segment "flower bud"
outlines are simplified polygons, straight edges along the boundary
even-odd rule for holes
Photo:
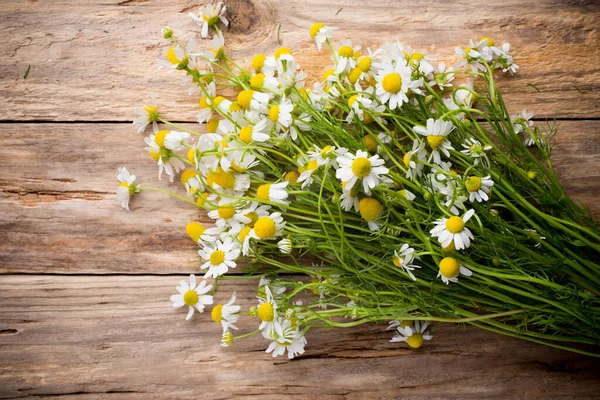
[[[170,39],[171,38],[173,34],[173,30],[169,27],[168,26],[164,26],[161,30],[162,33],[164,38],[166,39]]]

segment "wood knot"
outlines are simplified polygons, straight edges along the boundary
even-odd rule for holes
[[[255,0],[230,0],[226,2],[227,10],[226,16],[229,21],[229,26],[227,30],[230,34],[231,41],[245,48],[258,44],[262,42],[271,35],[276,35],[277,23],[278,18],[277,11],[270,2],[259,2]]]

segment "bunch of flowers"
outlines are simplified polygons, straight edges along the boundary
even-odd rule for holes
[[[188,307],[187,319],[212,304],[211,318],[222,326],[222,346],[256,333],[270,341],[266,352],[293,357],[304,352],[307,332],[314,327],[345,327],[384,321],[397,332],[391,341],[417,348],[432,337],[427,327],[434,322],[467,323],[481,328],[587,354],[598,355],[597,345],[600,338],[600,233],[588,214],[565,195],[549,162],[554,126],[535,127],[530,113],[510,115],[493,78],[496,70],[513,75],[517,70],[508,44],[498,45],[487,36],[456,51],[461,60],[452,68],[396,41],[365,52],[349,41],[332,44],[334,28],[316,22],[309,31],[318,48],[331,51],[331,64],[312,86],[289,48],[279,47],[273,55],[258,54],[242,66],[228,56],[220,24],[227,26],[226,9],[221,3],[204,7],[190,17],[200,25],[202,39],[212,35],[208,51],[201,51],[194,40],[179,42],[170,28],[163,28],[163,36],[171,43],[159,65],[184,74],[189,94],[199,102],[197,121],[206,128],[205,134],[167,121],[155,101],[135,111],[134,127],[142,134],[150,124],[153,130],[146,139],[146,151],[172,183],[177,175],[188,196],[137,184],[126,168],[119,169],[119,202],[128,210],[130,197],[143,190],[164,191],[204,211],[213,222],[209,227],[193,220],[184,229],[198,247],[198,269],[204,273],[200,284],[192,274],[189,283],[182,281],[171,298],[174,307]],[[229,303],[213,305],[214,285],[207,280],[235,279],[241,258],[249,260],[243,271],[261,276],[254,307],[242,312],[233,292]],[[257,331],[238,335],[236,324],[241,315],[256,318]]]

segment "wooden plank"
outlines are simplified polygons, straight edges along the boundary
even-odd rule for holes
[[[550,0],[486,2],[467,0],[460,3],[414,0],[394,4],[386,0],[362,1],[279,0],[269,1],[250,1],[232,0],[227,2],[231,27],[226,33],[228,50],[238,60],[248,59],[254,52],[272,52],[277,46],[277,29],[281,26],[280,37],[285,45],[293,49],[309,76],[321,76],[322,67],[330,64],[327,54],[317,52],[308,35],[309,26],[317,20],[341,28],[336,35],[339,40],[349,38],[364,46],[373,48],[397,38],[442,60],[455,60],[454,46],[467,46],[468,40],[486,36],[511,43],[521,69],[515,78],[500,79],[510,107],[516,113],[525,107],[540,117],[598,118],[600,107],[596,94],[600,87],[600,41],[597,31],[600,21],[600,8],[596,2]],[[187,16],[188,12],[197,10],[202,0],[151,1],[93,0],[95,1],[0,2],[0,24],[3,28],[4,40],[0,42],[0,75],[2,120],[100,121],[132,119],[131,108],[147,101],[149,91],[158,93],[164,110],[175,120],[195,121],[197,99],[188,97],[180,84],[181,74],[168,75],[157,70],[156,60],[165,52],[167,43],[160,36],[160,27],[168,24],[186,38],[199,37],[199,29]],[[22,78],[31,65],[27,79]]]
[[[184,226],[191,220],[209,221],[205,214],[184,203],[157,192],[143,193],[132,200],[131,213],[122,210],[116,201],[116,168],[125,164],[141,183],[169,189],[184,194],[179,182],[169,185],[167,180],[158,181],[156,166],[143,150],[143,139],[127,124],[0,124],[0,159],[9,160],[0,171],[0,273],[109,273],[158,274],[199,272],[197,264],[190,262],[195,256],[194,245],[184,233]],[[596,221],[600,221],[600,204],[596,201],[600,188],[600,121],[563,121],[556,137],[554,156],[556,170],[568,194],[590,207]]]
[[[389,342],[390,334],[381,325],[328,331],[314,330],[308,333],[308,347],[304,356],[295,360],[275,359],[263,352],[268,343],[261,336],[238,342],[226,349],[219,346],[221,328],[205,313],[185,322],[185,312],[171,307],[168,299],[180,277],[116,276],[47,276],[0,276],[0,383],[0,398],[71,396],[75,398],[173,398],[199,396],[203,399],[237,399],[258,396],[275,400],[282,397],[330,399],[435,398],[594,398],[600,389],[600,360],[565,352],[471,328],[464,332],[452,325],[444,325],[434,333],[434,339],[417,351]],[[227,300],[232,290],[238,290],[240,304],[246,309],[257,301],[252,296],[257,281],[223,281],[216,301]],[[239,325],[243,332],[252,331],[256,322],[247,317]]]

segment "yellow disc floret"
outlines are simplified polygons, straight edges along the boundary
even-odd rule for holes
[[[365,197],[359,201],[359,211],[362,218],[369,222],[373,221],[379,217],[383,211],[383,206],[377,199],[370,197]]]
[[[235,184],[235,177],[233,171],[223,171],[221,168],[216,171],[210,171],[207,175],[207,182],[211,188],[215,183],[222,188],[227,189],[233,189]]]
[[[208,99],[206,96],[202,96],[200,99],[199,103],[199,107],[202,109],[207,109],[211,107],[212,106],[208,103]]]
[[[191,222],[186,225],[186,232],[191,239],[195,242],[197,243],[199,238],[203,234],[206,229],[203,225],[199,223],[194,221],[195,222]]]
[[[351,58],[354,54],[354,50],[349,46],[341,46],[338,51],[338,55],[341,57]]]
[[[270,200],[270,195],[269,197],[271,184],[262,184],[257,190],[257,196],[259,199],[267,201]]]
[[[377,143],[374,138],[370,135],[365,135],[364,138],[367,151],[371,153],[376,152],[377,148]]]
[[[407,338],[407,344],[412,348],[416,349],[421,347],[424,341],[423,337],[420,333],[416,333],[411,336]]]
[[[257,213],[253,211],[252,211],[245,214],[244,217],[248,218],[250,221],[247,225],[251,227],[253,227],[258,219],[259,218]]]
[[[372,167],[371,161],[365,157],[357,157],[352,163],[351,168],[354,175],[358,177],[363,178],[369,175],[371,171]]]
[[[402,80],[400,74],[393,72],[395,73],[390,73],[384,76],[382,80],[382,87],[386,92],[394,94],[398,93],[400,91],[402,84]]]
[[[464,228],[465,224],[461,217],[457,216],[452,216],[447,220],[446,224],[446,228],[450,233],[455,234],[462,232]]]
[[[331,76],[335,74],[335,69],[331,68],[331,69],[326,70],[323,75],[323,80],[325,80],[325,81]]]
[[[310,35],[312,39],[314,39],[319,31],[320,29],[324,27],[324,24],[322,23],[315,23],[311,26],[310,31]]]
[[[176,47],[172,47],[168,49],[166,56],[169,62],[174,65],[178,65],[182,60],[179,60],[176,55],[175,52]]]
[[[288,48],[284,47],[279,47],[275,52],[275,58],[278,59],[283,55],[286,54],[291,54],[291,52]]]
[[[252,228],[249,226],[245,226],[245,227],[241,229],[240,233],[238,235],[238,239],[240,242],[244,242],[244,241],[251,230]]]
[[[208,121],[206,126],[208,134],[209,133],[214,133],[216,132],[219,125],[219,119],[215,118],[213,118]]]
[[[449,279],[454,278],[458,276],[460,270],[460,266],[458,260],[452,257],[446,257],[442,259],[439,266],[441,275]]]
[[[430,135],[428,136],[427,137],[427,141],[430,146],[432,149],[436,149],[442,145],[442,144],[445,140],[445,136],[435,135]]]
[[[217,266],[221,264],[225,259],[225,253],[221,250],[216,250],[211,253],[210,258],[210,263],[215,266]]]
[[[252,62],[252,66],[256,72],[260,72],[264,64],[266,57],[264,54],[258,54],[253,57]]]
[[[301,174],[297,171],[290,171],[285,174],[284,179],[288,181],[293,184],[296,184],[300,175]]]
[[[355,84],[358,80],[363,72],[360,68],[356,67],[349,72],[348,77],[350,83]]]
[[[364,72],[368,72],[370,70],[372,61],[370,57],[364,57],[360,59],[357,64],[357,67]]]
[[[222,314],[223,304],[216,304],[218,305],[214,306],[211,312],[211,316],[214,321],[218,323],[221,323],[222,319]]]
[[[240,130],[239,135],[240,140],[245,143],[248,144],[250,143],[252,139],[253,127],[251,126],[245,126]]]
[[[392,258],[393,264],[397,267],[402,267],[402,262],[401,258],[397,256],[393,256],[393,260]]]
[[[188,306],[192,307],[198,303],[198,293],[194,290],[188,290],[184,295],[183,297],[184,303]]]
[[[237,101],[241,107],[249,111],[252,98],[253,98],[254,92],[253,90],[243,90],[238,94]]]
[[[196,170],[187,170],[182,173],[180,178],[183,185],[184,184],[190,179],[196,176],[197,172]]]
[[[468,177],[465,183],[467,189],[471,192],[476,192],[481,188],[482,184],[481,178],[480,178],[476,176],[471,176],[469,177]]]
[[[354,95],[352,96],[348,99],[348,103],[347,103],[349,107],[352,107],[353,103],[354,104],[358,97],[358,95]]]
[[[218,216],[224,219],[228,219],[232,218],[235,214],[235,208],[233,207],[224,206],[218,208]]]
[[[268,217],[263,217],[258,219],[254,225],[254,230],[256,235],[261,239],[269,239],[274,237],[277,232],[277,228],[275,222],[272,218]]]
[[[279,106],[277,105],[271,106],[268,112],[268,116],[271,121],[275,123],[278,121],[279,117]]]
[[[250,85],[253,86],[259,87],[263,86],[265,78],[265,75],[261,73],[258,73],[250,79]]]
[[[269,302],[265,302],[260,305],[257,312],[260,319],[265,322],[272,322],[274,318],[274,310],[273,305]]]
[[[157,132],[155,136],[155,142],[162,148],[164,148],[164,143],[166,135],[171,132],[168,130],[161,130]]]
[[[196,164],[195,157],[195,150],[194,148],[190,148],[188,151],[187,155],[187,159],[193,164]]]
[[[480,43],[486,40],[487,40],[487,46],[494,46],[495,44],[494,40],[492,38],[485,36],[486,37],[482,37],[479,42]]]

